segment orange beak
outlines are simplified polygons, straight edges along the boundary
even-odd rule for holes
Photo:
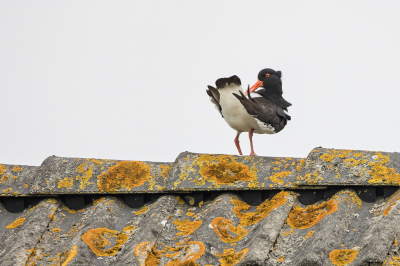
[[[263,82],[259,80],[253,85],[253,86],[249,88],[250,93],[251,93],[253,92],[261,86],[263,86]]]

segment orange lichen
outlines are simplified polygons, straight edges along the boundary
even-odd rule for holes
[[[233,211],[240,220],[240,225],[245,226],[249,226],[257,223],[264,218],[268,216],[271,211],[280,206],[285,204],[287,201],[286,196],[290,195],[286,191],[282,191],[269,200],[265,200],[263,203],[256,207],[256,212],[248,212],[251,206],[237,199],[231,198],[231,202],[236,205],[233,209]]]
[[[393,257],[386,259],[382,262],[385,263],[382,265],[388,266],[386,265],[400,266],[400,256],[393,256]]]
[[[61,229],[59,228],[53,228],[52,231],[57,233],[61,232]]]
[[[98,178],[97,184],[100,191],[118,191],[118,189],[123,188],[130,190],[131,189],[143,185],[147,181],[149,181],[150,173],[150,166],[144,163],[137,161],[121,161],[114,166],[110,167],[107,172],[104,172],[96,178]]]
[[[245,229],[240,225],[239,224],[236,228],[233,224],[233,222],[227,219],[221,217],[217,217],[212,221],[211,226],[221,240],[226,243],[231,243],[239,241],[247,234],[247,230]],[[234,234],[234,236],[233,237],[230,233]]]
[[[18,219],[17,219],[12,223],[9,225],[5,227],[8,229],[13,229],[23,224],[25,220],[25,218],[23,217]]]
[[[305,161],[305,159],[301,159],[303,160],[300,160],[298,165],[296,167],[296,171],[298,172],[303,168]],[[293,162],[292,164],[294,167],[295,163],[295,162]]]
[[[143,242],[139,244],[135,247],[135,253],[141,266],[154,265],[154,266],[159,265],[161,257],[164,256],[167,258],[175,258],[165,265],[172,266],[192,266],[196,265],[195,261],[203,255],[205,248],[202,242],[193,241],[186,243],[189,239],[188,237],[184,242],[181,243],[179,242],[175,244],[177,246],[165,246],[164,250],[157,250],[157,245],[150,242]]]
[[[172,166],[168,165],[161,164],[160,167],[162,169],[160,173],[160,176],[164,179],[168,178],[169,174],[170,170],[171,172]]]
[[[184,203],[185,205],[185,201],[179,196],[176,197],[176,198],[179,204],[183,205]]]
[[[314,204],[305,208],[303,208],[297,205],[290,212],[288,217],[287,222],[292,228],[297,229],[306,229],[311,227],[320,221],[326,216],[336,211],[338,207],[333,198],[330,200],[322,203],[318,205]]]
[[[315,232],[316,231],[311,231],[309,232],[308,233],[306,237],[305,235],[305,239],[306,239],[312,236]]]
[[[3,175],[6,169],[6,166],[1,164],[0,165],[0,175]]]
[[[233,156],[225,155],[201,155],[200,157],[194,160],[193,164],[198,165],[200,169],[199,168],[199,172],[203,178],[210,182],[215,182],[218,184],[231,184],[240,181],[249,181],[258,179],[254,168],[250,170],[248,166],[242,163],[236,161]]]
[[[139,215],[144,213],[148,211],[149,210],[148,206],[145,206],[143,207],[138,211],[135,212],[135,215]]]
[[[292,174],[290,171],[285,171],[283,172],[276,173],[269,177],[269,178],[273,183],[284,184],[284,181],[279,178],[284,178]],[[267,177],[266,179],[268,179]]]
[[[373,178],[368,181],[368,183],[384,183],[391,184],[400,185],[400,174],[395,172],[397,171],[393,168],[389,168],[386,166],[390,159],[389,156],[382,155],[382,153],[378,152],[379,153],[375,153],[376,158],[374,162],[371,162],[367,165],[371,167],[371,170],[367,173]]]
[[[174,254],[165,254],[166,257],[174,257],[174,259],[165,266],[179,265],[183,266],[184,264],[185,266],[196,265],[195,261],[202,256],[205,250],[205,248],[202,242],[195,241],[191,241],[187,243],[187,244],[176,247],[170,247],[168,246],[164,249],[169,251],[170,252],[175,252]]]
[[[53,221],[57,220],[56,219],[54,215],[55,214],[49,214],[49,218]]]
[[[26,188],[29,186],[26,184],[23,185],[25,189]]]
[[[181,262],[180,260],[175,259],[166,264],[166,266],[199,266],[201,265],[194,263],[196,262],[192,260],[188,261]]]
[[[59,264],[57,265],[66,266],[67,266],[70,261],[74,258],[77,253],[77,246],[73,246],[70,250],[62,254],[61,253]]]
[[[216,253],[215,255],[218,257],[221,257],[221,259],[219,260],[221,264],[219,265],[224,266],[232,266],[237,264],[244,259],[249,249],[247,248],[243,250],[237,253],[236,254],[234,249],[224,249],[223,253],[221,254]]]
[[[193,233],[194,232],[201,226],[202,222],[201,220],[197,221],[190,222],[190,220],[188,219],[183,220],[185,221],[177,220],[172,223],[176,225],[177,225],[177,230],[182,231],[177,233],[178,236],[187,236]]]
[[[276,260],[279,262],[283,262],[284,260],[284,256],[282,256],[278,259]]]
[[[68,177],[64,178],[64,179],[59,181],[58,184],[58,188],[63,188],[72,187],[73,185],[73,178],[66,178]]]
[[[23,170],[23,168],[19,166],[17,166],[17,165],[13,167],[12,171],[17,172],[19,172]]]
[[[344,249],[340,250],[333,250],[329,255],[329,257],[332,263],[337,266],[341,266],[346,265],[352,262],[356,257],[358,253],[358,251],[357,250],[347,249]]]
[[[117,231],[104,228],[98,228],[96,229],[90,229],[89,231],[82,235],[82,239],[91,249],[97,256],[109,256],[114,255],[118,252],[121,247],[127,240],[130,237],[124,233],[118,233]],[[111,247],[105,247],[111,245],[111,240],[115,240],[115,245]]]
[[[400,196],[398,197],[387,207],[383,213],[383,217],[384,216],[388,215],[390,210],[391,210],[392,206],[395,205],[400,198]]]
[[[331,162],[336,158],[341,158],[341,159],[345,158],[352,152],[354,152],[351,150],[327,150],[327,152],[319,157],[326,162]]]
[[[156,266],[158,265],[161,258],[162,253],[166,252],[164,251],[160,251],[156,249],[157,245],[152,245],[151,242],[142,242],[135,247],[135,253],[138,258],[140,265],[143,266],[152,265]]]

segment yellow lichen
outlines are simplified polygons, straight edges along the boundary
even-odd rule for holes
[[[247,230],[245,229],[240,225],[239,224],[236,228],[233,224],[233,222],[227,219],[221,217],[217,217],[212,221],[211,226],[221,240],[226,243],[231,243],[240,241],[247,233]]]
[[[205,248],[202,242],[194,241],[188,242],[189,238],[185,238],[187,239],[181,243],[179,242],[174,245],[176,246],[165,246],[164,250],[157,250],[157,245],[150,242],[143,242],[139,244],[135,247],[135,253],[141,266],[148,266],[146,265],[156,266],[160,264],[160,259],[164,256],[167,258],[175,258],[166,264],[166,266],[196,266],[198,265],[194,262],[204,254]]]
[[[217,254],[219,253],[214,254],[218,257],[222,257],[221,258],[219,261],[221,266],[232,266],[237,264],[244,259],[248,251],[248,248],[245,249],[237,253],[236,254],[234,249],[224,249],[222,254]]]
[[[117,231],[104,228],[98,228],[96,229],[90,229],[89,231],[82,235],[82,239],[91,249],[97,256],[109,256],[114,255],[118,252],[122,245],[126,242],[129,237],[124,233],[118,233]],[[111,247],[106,247],[111,245],[111,240],[115,240],[115,245]]]
[[[369,180],[368,183],[384,183],[382,182],[389,184],[400,185],[400,174],[396,172],[394,168],[389,168],[386,166],[390,159],[389,156],[383,155],[381,154],[383,153],[377,152],[379,153],[375,153],[376,158],[374,162],[371,162],[367,165],[371,167],[371,170],[367,173],[373,178]]]
[[[97,184],[100,191],[118,191],[118,189],[123,188],[130,190],[131,189],[142,185],[149,180],[150,174],[150,165],[137,161],[121,161],[114,166],[110,167],[107,172],[104,172],[96,178],[98,178]]]
[[[296,171],[298,172],[303,168],[305,161],[305,159],[301,159],[303,160],[300,160],[298,165],[296,167]],[[295,162],[293,162],[292,164],[294,167],[295,163]]]
[[[18,219],[17,219],[12,223],[5,227],[8,229],[13,229],[23,224],[25,220],[25,218],[23,217]]]
[[[184,203],[185,205],[185,201],[179,196],[176,197],[176,198],[179,204],[183,205]]]
[[[177,230],[182,231],[177,233],[178,236],[187,236],[193,233],[194,232],[201,226],[202,222],[201,220],[197,221],[190,222],[190,220],[188,219],[183,220],[185,221],[177,220],[172,223],[176,225],[177,225]]]
[[[284,181],[279,178],[284,178],[292,174],[290,171],[285,171],[283,172],[276,173],[269,177],[269,178],[273,183],[284,184]],[[266,179],[268,179],[267,177]]]
[[[23,168],[19,166],[17,166],[17,165],[13,167],[12,171],[17,172],[19,172],[23,170]]]
[[[6,166],[1,164],[0,165],[0,175],[3,175],[6,169]]]
[[[306,239],[312,236],[315,232],[316,231],[312,231],[308,232],[307,236],[305,236]]]
[[[341,266],[346,265],[352,262],[356,257],[358,253],[358,251],[357,250],[347,249],[344,249],[340,250],[333,250],[329,255],[329,257],[332,263],[337,266]]]
[[[297,229],[306,229],[311,227],[320,221],[326,216],[336,211],[337,209],[337,205],[333,199],[322,203],[318,205],[314,204],[305,208],[303,208],[297,205],[290,212],[288,217],[287,222],[292,228]]]
[[[205,248],[202,242],[196,241],[191,241],[186,244],[179,246],[175,248],[166,246],[168,247],[164,249],[175,253],[173,254],[167,254],[164,256],[169,257],[174,257],[174,259],[167,264],[165,265],[168,266],[193,266],[198,265],[194,262],[202,256],[205,250]],[[174,252],[177,251],[179,252]]]
[[[393,256],[393,257],[386,259],[382,262],[385,263],[382,265],[387,266],[391,265],[394,266],[400,266],[400,256]]]
[[[64,179],[59,181],[58,184],[58,188],[65,188],[72,187],[73,185],[73,178],[66,178],[68,177],[64,178]]]
[[[143,207],[138,211],[135,212],[135,215],[139,215],[144,213],[148,211],[149,210],[148,206],[145,206]]]
[[[141,266],[153,265],[156,266],[158,265],[161,258],[162,253],[166,252],[164,251],[159,251],[156,249],[156,245],[152,245],[151,242],[142,242],[135,247],[135,253],[138,258],[139,262]]]
[[[271,211],[280,206],[285,204],[287,201],[286,196],[290,195],[286,191],[282,191],[269,200],[265,200],[263,203],[256,207],[256,212],[248,212],[251,206],[237,199],[231,198],[231,202],[236,205],[233,209],[233,211],[240,220],[240,225],[245,226],[249,226],[257,223],[264,218],[268,216]]]
[[[169,174],[170,170],[171,172],[172,166],[168,165],[161,164],[160,167],[162,169],[160,173],[160,176],[164,179],[168,178]]]
[[[351,150],[328,150],[326,153],[321,155],[320,158],[326,162],[331,162],[336,158],[341,158],[341,159],[345,158],[352,152],[354,152]]]
[[[383,217],[384,216],[388,215],[390,210],[391,210],[392,206],[395,205],[400,198],[400,196],[398,197],[387,207],[383,213]]]
[[[203,178],[210,182],[215,182],[220,185],[225,184],[232,184],[239,181],[249,181],[257,179],[256,171],[254,169],[250,170],[248,166],[242,163],[236,161],[233,156],[225,155],[201,155],[199,158],[195,159],[193,164],[196,164],[200,167],[199,172]]]
[[[77,246],[73,246],[69,251],[64,254],[61,254],[61,258],[58,265],[65,266],[67,266],[70,261],[74,258],[77,253]]]
[[[94,183],[90,183],[89,180],[92,177],[93,173],[93,165],[91,165],[87,171],[83,170],[81,173],[83,174],[81,178],[81,182],[79,187],[80,189],[84,189],[91,184],[93,184]]]

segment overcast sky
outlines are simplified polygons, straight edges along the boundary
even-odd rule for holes
[[[132,1],[0,1],[0,81],[1,97],[0,164],[40,165],[45,158],[52,155],[72,157],[156,161],[174,161],[180,152],[238,154],[233,142],[236,132],[228,126],[210,102],[205,91],[207,85],[213,85],[217,78],[238,75],[245,86],[255,84],[259,70],[267,67],[282,71],[284,98],[294,105],[288,109],[292,119],[283,131],[274,135],[254,135],[255,152],[261,156],[305,157],[315,147],[400,152],[400,88],[400,1]],[[244,154],[249,154],[250,150],[247,134],[242,134],[240,140]]]

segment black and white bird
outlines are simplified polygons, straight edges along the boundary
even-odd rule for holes
[[[291,117],[285,112],[291,104],[282,97],[283,92],[282,90],[281,71],[277,71],[267,68],[260,71],[258,75],[258,81],[251,87],[247,89],[248,99],[245,95],[241,86],[241,80],[236,76],[232,76],[228,78],[220,78],[215,83],[217,88],[208,85],[207,93],[217,109],[230,127],[237,131],[234,141],[240,155],[243,155],[239,143],[239,137],[242,132],[249,132],[251,151],[250,155],[257,156],[254,151],[252,139],[253,133],[262,134],[274,134],[279,132],[287,125],[287,120],[291,120]]]

